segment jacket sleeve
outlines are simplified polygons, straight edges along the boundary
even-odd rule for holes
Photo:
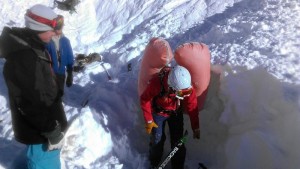
[[[72,47],[69,39],[65,37],[64,38],[64,47],[65,53],[67,57],[67,66],[66,64],[67,71],[71,71],[73,70],[74,58]]]
[[[152,99],[159,94],[160,90],[160,83],[159,78],[153,78],[150,82],[145,90],[140,97],[140,105],[143,112],[145,122],[147,123],[149,121],[153,121],[152,112]]]
[[[191,95],[185,99],[184,100],[184,106],[190,118],[191,126],[193,130],[198,129],[200,129],[199,120],[199,110],[197,100],[195,89],[193,89],[193,91]]]

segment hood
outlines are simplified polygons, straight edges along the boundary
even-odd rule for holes
[[[40,40],[39,39],[36,33],[32,31],[25,28],[14,28],[4,27],[2,33],[0,37],[0,46],[1,56],[7,59],[13,56],[12,54],[15,52],[22,50],[27,50],[32,48],[43,49],[44,45],[42,41]]]

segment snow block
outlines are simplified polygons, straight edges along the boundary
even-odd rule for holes
[[[168,42],[164,39],[155,37],[150,40],[145,49],[143,57],[141,62],[138,80],[138,92],[139,96],[141,95],[146,88],[149,80],[153,77],[153,75],[159,72],[162,68],[170,63],[173,58],[173,54],[170,46]]]

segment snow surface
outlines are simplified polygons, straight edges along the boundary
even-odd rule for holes
[[[209,93],[204,110],[200,111],[201,131],[201,140],[195,140],[189,135],[187,143],[186,169],[198,168],[198,163],[202,162],[210,169],[297,169],[300,165],[300,150],[298,146],[300,139],[300,101],[299,97],[300,73],[299,59],[300,33],[300,0],[167,0],[128,0],[124,1],[108,0],[82,0],[73,14],[55,8],[56,12],[64,15],[66,19],[65,33],[70,39],[75,53],[101,53],[104,57],[105,66],[113,78],[109,81],[102,66],[97,63],[90,64],[84,72],[75,74],[73,87],[65,89],[64,104],[70,127],[66,135],[67,145],[61,150],[62,169],[84,168],[89,169],[139,169],[148,168],[149,164],[147,158],[149,138],[144,129],[144,124],[137,93],[137,76],[143,51],[150,38],[159,36],[167,39],[173,50],[182,43],[195,41],[205,43],[211,48],[212,62],[221,73],[221,83],[217,83],[218,76],[212,76]],[[2,74],[0,74],[0,168],[10,169],[14,165],[23,160],[24,146],[14,140],[9,110],[7,90]],[[32,0],[1,0],[0,5],[0,31],[5,26],[24,27],[24,11],[38,1]],[[43,4],[53,6],[53,0],[38,0]],[[192,133],[187,115],[184,122],[187,130]],[[0,59],[0,68],[2,71],[5,60]],[[127,64],[132,64],[132,71],[127,71]],[[165,144],[165,152],[169,152],[169,145]],[[81,104],[88,99],[87,105],[83,108]]]

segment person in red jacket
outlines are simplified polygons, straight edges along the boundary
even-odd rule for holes
[[[183,135],[183,112],[186,111],[189,115],[194,138],[200,139],[200,134],[197,99],[195,90],[191,84],[191,76],[188,70],[181,66],[178,65],[172,68],[165,68],[156,76],[151,79],[147,87],[140,97],[140,103],[146,125],[146,132],[151,135],[149,156],[151,167],[157,167],[162,157],[164,144],[166,137],[164,129],[167,122],[168,124],[170,132],[171,148],[173,148],[177,142]],[[172,169],[184,169],[184,164],[186,152],[186,149],[183,145],[171,160]]]

